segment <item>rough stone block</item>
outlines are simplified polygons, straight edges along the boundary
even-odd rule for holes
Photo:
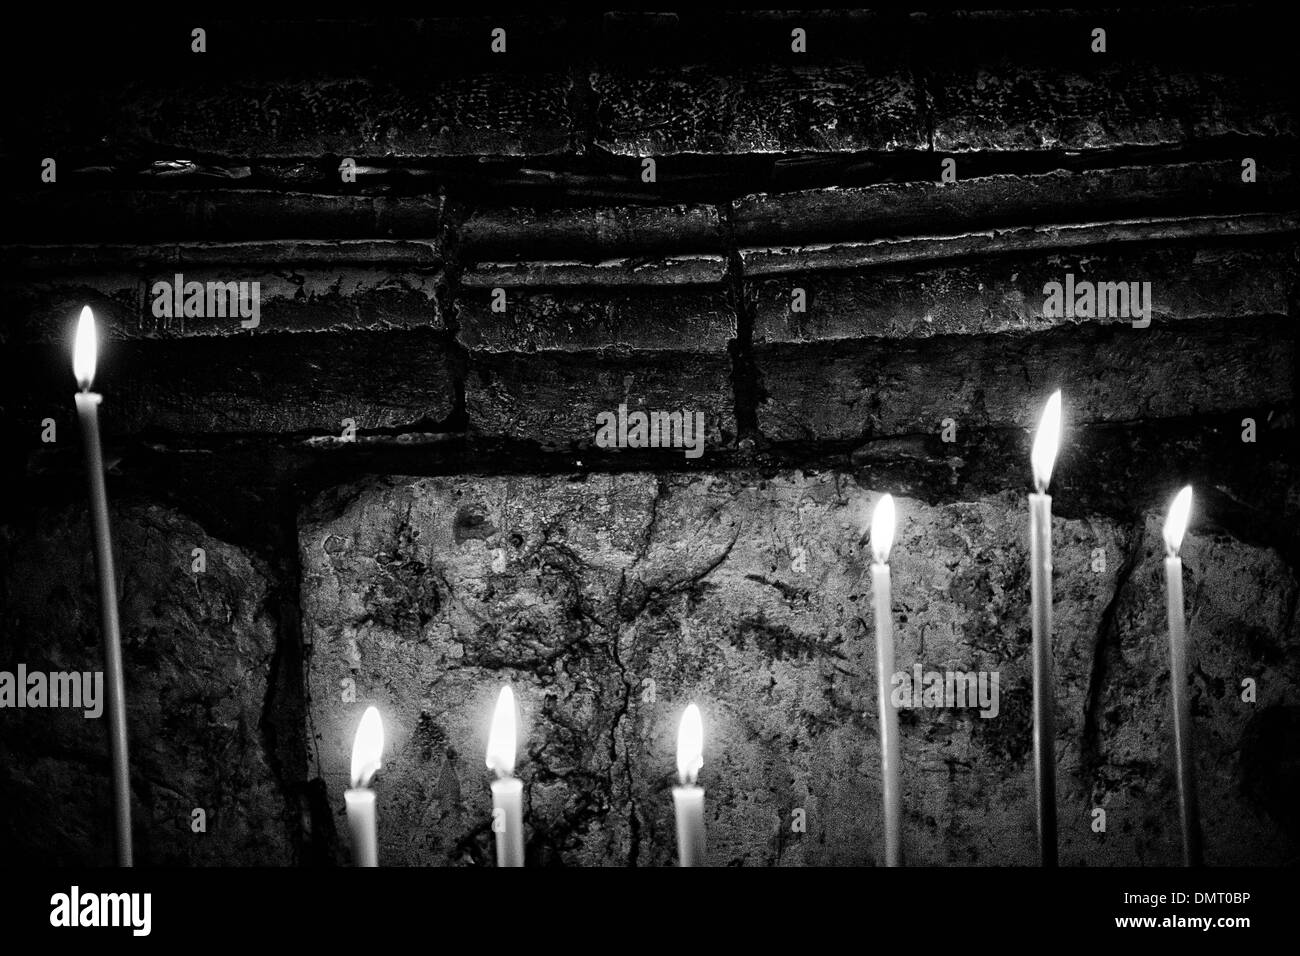
[[[124,503],[112,509],[126,690],[136,858],[141,865],[284,865],[293,861],[287,805],[260,730],[276,644],[275,625],[268,605],[272,582],[262,561],[240,548],[212,537],[190,519],[159,505]],[[112,799],[109,784],[107,715],[94,720],[68,709],[5,709],[0,714],[0,796],[7,810],[0,838],[6,860],[47,865],[107,866],[113,859]],[[31,671],[103,670],[97,591],[89,522],[84,508],[43,510],[0,528],[0,582],[6,614],[0,626],[0,668],[12,672],[20,661]],[[196,807],[206,810],[206,832],[192,832],[191,813]],[[192,572],[193,548],[205,549],[206,571]]]
[[[830,342],[798,347],[766,346],[754,350],[764,396],[757,410],[758,425],[766,437],[775,441],[856,440],[869,436],[939,433],[943,419],[952,418],[961,427],[1034,427],[1046,396],[1057,387],[1063,389],[1067,422],[1090,423],[1185,417],[1291,402],[1296,363],[1288,318],[1262,318],[1245,320],[1203,320],[1194,329],[1068,326],[1041,333],[1014,335],[942,336],[926,340],[871,340]]]
[[[667,352],[650,353],[614,352],[602,355],[580,352],[556,352],[527,355],[516,353],[478,354],[471,358],[465,386],[465,404],[471,430],[484,434],[505,436],[538,443],[544,449],[574,451],[593,448],[597,428],[596,417],[601,412],[616,412],[621,403],[633,411],[687,411],[704,413],[706,441],[703,460],[707,462],[711,450],[734,441],[736,431],[730,360],[726,355],[702,355]],[[681,455],[677,449],[660,449],[657,454]]]
[[[391,864],[483,863],[491,859],[489,778],[482,757],[495,691],[510,681],[521,702],[528,863],[668,865],[675,857],[671,805],[676,721],[690,699],[704,709],[709,862],[720,865],[869,864],[880,859],[878,738],[868,562],[861,538],[874,495],[845,473],[782,473],[764,478],[734,474],[391,478],[331,490],[305,511],[300,536],[313,746],[332,806],[340,816],[352,734],[364,705],[379,705],[390,731],[388,757],[378,781],[382,859]],[[901,711],[905,846],[913,863],[1028,864],[1035,859],[1026,507],[1022,494],[1002,494],[946,504],[903,498],[892,564],[898,669],[984,671],[1000,675],[996,716],[953,705]],[[1057,742],[1062,861],[1072,865],[1175,863],[1179,853],[1170,752],[1159,515],[1134,526],[1091,515],[1054,519]],[[1295,641],[1295,572],[1269,551],[1194,527],[1185,546],[1199,763],[1209,862],[1280,862],[1294,853],[1294,808],[1269,787],[1268,759],[1295,766],[1294,743],[1271,755],[1261,749],[1291,718],[1299,691],[1295,663],[1282,649]],[[1252,707],[1227,691],[1246,670],[1266,677],[1270,692]],[[1106,834],[1090,829],[1094,806],[1109,808]],[[791,831],[794,809],[806,810],[807,833]]]
[[[483,263],[463,276],[457,299],[460,343],[473,351],[522,352],[618,348],[635,350],[723,353],[736,334],[736,317],[724,284],[725,260],[719,255],[645,261],[614,261],[596,264],[568,262]],[[493,310],[498,288],[504,292],[505,312]]]
[[[608,71],[594,73],[589,79],[596,98],[597,145],[621,155],[652,155],[682,153],[763,153],[797,151],[831,152],[927,148],[928,138],[912,79],[905,67],[875,64],[868,66],[844,64],[818,67],[776,67],[722,72],[703,67],[645,71],[634,75]]]

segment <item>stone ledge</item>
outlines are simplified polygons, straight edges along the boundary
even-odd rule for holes
[[[1062,328],[1036,334],[948,335],[922,341],[879,339],[755,349],[762,398],[756,413],[762,435],[774,441],[857,441],[867,437],[938,433],[944,419],[951,418],[961,427],[1034,427],[1046,396],[1057,387],[1064,391],[1067,427],[1072,423],[1126,422],[1214,413],[1292,403],[1296,367],[1292,318],[1203,321],[1190,329],[1177,326]]]
[[[266,334],[243,337],[197,337],[180,340],[114,343],[102,352],[95,385],[104,397],[101,413],[105,435],[116,437],[142,435],[219,435],[307,433],[343,434],[342,419],[353,419],[358,430],[440,427],[455,411],[455,385],[445,336],[421,331],[351,334],[325,332],[311,335]],[[70,396],[74,389],[66,347],[9,347],[2,402],[11,420],[38,424],[47,416],[58,421],[61,435],[78,434]]]
[[[754,308],[753,340],[757,344],[860,338],[924,338],[936,335],[1042,331],[1065,325],[1125,325],[1150,320],[1158,323],[1287,315],[1295,284],[1300,245],[1292,233],[1213,243],[1147,243],[1106,241],[1119,234],[1171,237],[1171,230],[1145,223],[1134,229],[1111,225],[1065,230],[1030,230],[986,233],[966,237],[806,249],[745,252],[746,287]],[[1080,290],[1085,284],[1122,283],[1124,299],[1103,294],[1091,316],[1074,314],[1075,297],[1054,317],[1046,315],[1046,284],[1066,284],[1068,274]],[[935,251],[973,248],[988,253],[991,246],[1008,253],[945,261],[927,261]],[[792,289],[803,288],[805,312],[792,312]],[[1136,283],[1139,300],[1129,301]],[[1151,314],[1138,317],[1146,302]],[[1128,301],[1128,313],[1116,313]],[[1141,291],[1149,283],[1149,300]]]
[[[0,254],[9,276],[0,286],[0,296],[11,318],[4,340],[65,342],[83,304],[92,306],[108,338],[165,339],[283,332],[362,331],[445,327],[438,296],[444,284],[440,244],[435,241],[394,240],[302,241],[5,247]],[[207,283],[232,283],[259,283],[258,325],[243,328],[240,321],[251,321],[251,302],[237,317],[225,291],[209,305]],[[175,277],[204,284],[203,316],[175,315]],[[154,288],[157,282],[169,283],[172,316],[156,316]]]

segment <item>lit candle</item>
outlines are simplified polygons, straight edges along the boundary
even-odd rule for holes
[[[84,307],[79,318],[74,345],[73,370],[80,390],[75,397],[86,457],[98,585],[107,697],[113,798],[114,802],[116,855],[119,866],[133,866],[128,746],[123,673],[114,570],[102,453],[99,435],[98,412],[101,396],[90,391],[96,367],[97,345],[94,317],[90,307]]]
[[[1037,818],[1041,866],[1056,866],[1057,858],[1054,735],[1055,699],[1051,648],[1052,614],[1051,496],[1046,494],[1059,443],[1061,424],[1061,395],[1059,390],[1051,395],[1045,407],[1033,445],[1031,460],[1036,493],[1029,495],[1030,514],[1034,749],[1037,784]]]
[[[351,788],[345,791],[345,804],[352,844],[354,865],[361,867],[378,867],[377,840],[376,795],[370,785],[375,774],[381,767],[384,738],[383,724],[378,710],[370,705],[364,712],[354,738],[351,766]]]
[[[522,810],[522,782],[513,776],[517,744],[517,723],[515,702],[511,688],[507,685],[500,692],[492,721],[486,756],[486,765],[496,773],[497,778],[491,785],[493,800],[492,828],[496,836],[497,867],[523,867],[524,861]]]
[[[1177,780],[1183,839],[1184,861],[1186,866],[1199,866],[1201,862],[1201,844],[1191,742],[1192,724],[1188,691],[1187,650],[1182,582],[1182,563],[1179,552],[1187,525],[1192,501],[1192,488],[1188,485],[1179,492],[1170,507],[1163,529],[1167,552],[1165,563],[1167,590],[1170,665]]]
[[[874,558],[872,573],[876,636],[878,699],[880,729],[884,828],[886,866],[902,866],[900,768],[899,759],[898,715],[890,700],[892,679],[895,668],[895,655],[891,609],[891,583],[888,559],[894,536],[895,520],[895,506],[891,495],[885,494],[876,504],[871,525],[870,542]]]
[[[679,727],[677,750],[677,762],[680,785],[673,788],[680,867],[704,866],[705,842],[704,815],[704,789],[697,785],[697,775],[702,766],[703,732],[700,712],[696,704],[690,703],[684,712]]]

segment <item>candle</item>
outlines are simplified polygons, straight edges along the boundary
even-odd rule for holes
[[[119,866],[133,866],[128,746],[125,707],[125,697],[114,568],[102,454],[99,435],[98,412],[101,396],[90,391],[96,367],[97,345],[94,317],[90,307],[83,307],[76,331],[73,360],[74,375],[80,389],[75,398],[85,451],[99,595],[100,615],[104,657],[111,764],[111,786],[114,800],[116,857]]]
[[[496,773],[497,778],[491,785],[493,800],[493,830],[496,836],[497,867],[522,867],[524,863],[522,812],[522,782],[513,776],[517,748],[516,709],[512,689],[507,685],[501,689],[493,716],[486,756],[486,765]]]
[[[680,867],[704,866],[705,842],[704,815],[704,790],[695,783],[702,764],[703,735],[701,715],[697,706],[692,702],[686,709],[679,724],[677,762],[680,784],[672,790],[675,808]]]
[[[888,559],[894,536],[895,516],[894,500],[886,493],[876,504],[871,525],[870,541],[875,561],[871,566],[875,617],[877,663],[878,705],[880,728],[883,806],[885,829],[885,860],[887,866],[902,866],[901,819],[901,798],[898,725],[898,715],[890,700],[892,678],[895,668],[895,660],[891,604],[891,583]]]
[[[1182,563],[1179,552],[1188,521],[1192,500],[1192,487],[1186,486],[1178,493],[1170,507],[1163,530],[1167,553],[1165,561],[1172,705],[1174,725],[1176,771],[1183,840],[1184,865],[1199,866],[1201,862],[1201,844],[1191,742],[1192,722],[1188,692],[1187,649],[1182,582]]]
[[[346,812],[353,850],[353,864],[360,867],[377,867],[376,795],[370,785],[375,774],[381,767],[384,738],[383,725],[378,710],[370,705],[364,712],[354,738],[351,766],[351,788],[345,791]]]
[[[1055,700],[1051,648],[1052,613],[1051,497],[1046,493],[1059,443],[1061,420],[1061,394],[1059,390],[1051,395],[1044,410],[1031,452],[1031,461],[1036,493],[1029,496],[1030,515],[1034,749],[1037,784],[1037,819],[1041,866],[1056,866],[1057,860],[1054,735]]]

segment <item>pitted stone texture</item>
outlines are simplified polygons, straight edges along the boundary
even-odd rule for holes
[[[772,441],[835,440],[939,433],[949,418],[960,428],[1033,427],[1045,396],[1060,387],[1074,423],[1123,422],[1211,414],[1291,402],[1295,364],[1288,319],[1266,317],[1155,324],[1145,330],[1122,326],[1066,326],[1025,334],[942,335],[927,340],[869,339],[798,345],[761,345],[754,354],[765,396],[758,407],[758,426]]]
[[[627,404],[629,411],[703,413],[705,425],[704,461],[715,450],[734,441],[736,430],[730,359],[724,355],[610,350],[606,352],[476,353],[471,356],[465,387],[465,405],[472,431],[531,441],[546,449],[577,452],[594,447],[598,416],[604,413],[618,414],[619,405]],[[678,457],[685,452],[675,448],[656,449],[654,453]]]
[[[704,712],[709,861],[717,865],[870,864],[881,860],[879,760],[869,559],[859,539],[876,495],[845,474],[666,476],[636,473],[587,477],[474,477],[382,480],[332,491],[308,508],[301,532],[312,742],[332,805],[340,817],[352,735],[364,705],[376,702],[388,722],[390,746],[379,790],[382,858],[392,864],[482,863],[491,859],[489,776],[482,761],[492,701],[507,680],[521,699],[529,864],[668,864],[675,859],[671,794],[677,721],[690,699]],[[903,498],[892,561],[898,669],[995,671],[1000,679],[996,717],[959,707],[907,709],[900,713],[906,855],[914,863],[1028,864],[1035,861],[1026,505],[1013,494],[939,505]],[[1054,520],[1058,788],[1062,861],[1073,864],[1177,863],[1179,847],[1168,736],[1163,589],[1151,532],[1092,516]],[[1253,708],[1197,703],[1198,761],[1204,766],[1208,860],[1278,862],[1294,854],[1293,814],[1268,786],[1268,760],[1296,763],[1293,745],[1265,750],[1296,707],[1295,669],[1281,649],[1295,644],[1294,573],[1269,552],[1193,532],[1187,552],[1207,586],[1191,589],[1191,632],[1198,648],[1222,646],[1243,623],[1266,634],[1228,654],[1192,654],[1202,680],[1214,688],[1252,666],[1272,690]],[[1153,648],[1143,669],[1112,663],[1112,647]],[[1091,810],[1108,808],[1108,831],[1093,833]],[[1129,708],[1118,721],[1109,715],[1112,696]],[[797,809],[804,810],[807,832],[791,830]]]
[[[1193,720],[1196,777],[1207,862],[1224,865],[1282,864],[1294,860],[1300,820],[1295,801],[1278,799],[1277,782],[1295,779],[1300,756],[1294,737],[1288,742],[1273,739],[1269,729],[1294,723],[1300,688],[1295,652],[1300,643],[1296,614],[1298,587],[1295,573],[1277,553],[1192,527],[1182,549],[1189,666],[1188,684]],[[1181,862],[1173,749],[1162,515],[1148,515],[1140,542],[1139,561],[1117,600],[1114,632],[1106,637],[1104,669],[1096,706],[1099,748],[1094,786],[1108,815],[1108,832],[1099,839],[1101,863],[1176,864]],[[1243,700],[1243,681],[1249,678],[1257,688],[1255,703]]]
[[[608,630],[624,573],[634,560],[654,485],[639,480],[592,479],[593,486],[522,477],[514,480],[433,479],[375,484],[319,501],[302,526],[304,632],[308,641],[311,741],[334,808],[341,813],[352,735],[365,704],[379,706],[389,743],[384,768],[377,780],[382,864],[482,863],[492,858],[490,776],[484,762],[487,731],[498,687],[513,684],[523,723],[517,773],[525,781],[529,863],[590,864],[620,862],[628,857],[632,837],[625,777],[613,736],[628,693],[618,664],[617,631]],[[343,702],[347,681],[356,686],[356,703]]]
[[[239,548],[209,536],[191,520],[156,504],[115,507],[113,520],[127,704],[136,860],[141,865],[284,865],[293,861],[284,802],[259,729],[275,647],[274,625],[266,609],[271,582],[261,562]],[[0,712],[0,798],[8,809],[0,839],[6,859],[62,865],[108,865],[113,859],[112,799],[109,784],[107,713],[95,720],[68,709],[4,710]],[[0,528],[0,582],[6,614],[0,633],[0,668],[11,671],[22,661],[30,671],[102,670],[103,661],[90,526],[84,510],[41,512],[32,522]],[[206,811],[206,833],[192,832],[191,813],[197,807]],[[206,550],[206,571],[192,573],[193,548]]]
[[[766,153],[792,151],[828,152],[927,148],[925,121],[917,105],[915,88],[907,69],[891,63],[880,69],[855,65],[754,69],[720,73],[701,66],[627,74],[607,71],[593,74],[590,80],[597,104],[597,144],[620,155],[650,155],[684,153]]]

